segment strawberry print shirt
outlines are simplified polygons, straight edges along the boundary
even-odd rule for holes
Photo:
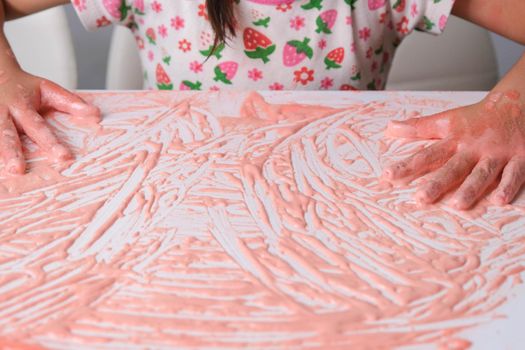
[[[413,30],[420,30],[438,34],[444,30],[454,0],[235,0],[235,11],[237,22],[237,35],[213,51],[212,46],[214,35],[209,22],[204,0],[72,0],[73,4],[84,26],[90,30],[113,23],[127,26],[133,32],[139,49],[144,71],[145,88],[167,90],[217,90],[227,88],[258,90],[333,89],[383,89],[394,53],[401,40]]]

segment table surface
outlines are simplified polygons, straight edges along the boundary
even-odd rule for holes
[[[71,164],[50,164],[29,140],[23,140],[30,159],[28,174],[20,178],[0,178],[0,336],[7,341],[39,345],[46,349],[287,349],[386,348],[519,349],[525,338],[520,326],[525,320],[525,268],[524,195],[510,206],[498,207],[483,199],[471,212],[455,211],[444,201],[421,209],[411,198],[419,180],[392,188],[378,180],[383,163],[403,158],[430,143],[426,141],[393,140],[382,136],[388,120],[433,113],[480,100],[483,92],[314,92],[261,93],[269,105],[256,93],[85,92],[83,97],[101,107],[104,116],[101,126],[82,124],[56,112],[48,121],[77,157]]]

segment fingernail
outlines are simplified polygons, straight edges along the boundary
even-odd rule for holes
[[[494,203],[498,205],[503,205],[507,204],[506,196],[502,193],[500,192],[492,195],[491,201]]]
[[[53,161],[61,161],[68,160],[72,158],[72,155],[70,151],[65,147],[63,145],[57,144],[51,148],[51,157]]]
[[[94,117],[98,119],[100,119],[100,114],[101,116],[100,110],[98,107],[83,103],[79,102],[75,103],[74,103],[72,107],[77,111],[76,114],[81,117]]]
[[[407,176],[408,170],[407,172],[408,164],[404,161],[399,161],[394,163],[387,166],[384,171],[384,176],[386,176],[386,179],[392,180],[396,180]]]
[[[422,189],[418,190],[415,195],[416,201],[421,204],[430,204],[436,201],[440,197],[441,191],[442,186],[438,183],[433,181],[429,181],[424,185]]]
[[[72,106],[73,108],[79,110],[84,110],[91,107],[91,106],[86,103],[82,102],[76,102],[72,104]]]
[[[468,208],[468,204],[465,200],[458,198],[452,198],[450,202],[450,206],[457,210],[464,210]]]
[[[422,190],[415,192],[414,197],[415,201],[420,205],[422,205],[431,203],[431,201],[427,191]]]

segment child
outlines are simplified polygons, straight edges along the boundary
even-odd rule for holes
[[[525,43],[525,31],[521,20],[525,12],[525,3],[521,0],[489,2],[480,0],[424,0],[72,0],[83,24],[89,29],[115,23],[129,27],[135,35],[144,67],[145,87],[166,90],[215,90],[229,88],[257,90],[310,89],[383,89],[395,49],[404,37],[414,29],[437,33],[443,32],[450,12],[517,41]],[[486,99],[477,104],[446,112],[423,120],[417,119],[389,125],[388,133],[393,136],[444,139],[406,161],[391,165],[385,171],[385,176],[390,179],[423,174],[432,170],[439,169],[422,187],[417,197],[422,203],[434,202],[447,192],[462,183],[453,200],[459,209],[470,207],[496,179],[503,169],[502,179],[493,199],[502,204],[511,201],[525,180],[525,117],[522,109],[524,92],[525,61],[523,57]],[[11,119],[39,145],[59,159],[69,156],[67,151],[44,125],[36,111],[42,106],[50,106],[69,113],[85,116],[98,113],[78,98],[55,85],[22,72],[9,52],[5,38],[0,38],[4,54],[0,59],[0,66],[8,80],[0,88],[7,93],[0,98],[0,105],[5,106],[2,114],[0,144],[6,169],[12,173],[22,173],[24,168],[19,142]],[[2,23],[4,12],[7,19],[68,2],[63,0],[3,0]]]

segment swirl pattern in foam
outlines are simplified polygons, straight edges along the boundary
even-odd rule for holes
[[[473,212],[458,212],[443,204],[421,209],[412,201],[413,183],[394,190],[378,181],[383,161],[401,158],[427,143],[384,139],[382,134],[388,120],[453,107],[449,99],[397,94],[269,94],[270,105],[259,94],[221,93],[206,94],[141,92],[137,93],[95,93],[84,96],[100,106],[105,116],[100,129],[74,126],[63,116],[53,116],[50,123],[78,157],[69,167],[49,166],[26,139],[26,147],[31,156],[30,173],[21,178],[0,181],[0,335],[11,341],[34,343],[50,349],[147,349],[198,348],[206,349],[387,348],[404,345],[455,344],[456,348],[467,347],[470,341],[457,338],[458,331],[486,322],[506,299],[525,268],[525,237],[520,228],[525,222],[520,201],[513,207],[499,208],[482,201]],[[278,103],[300,99],[310,103],[302,104]]]

